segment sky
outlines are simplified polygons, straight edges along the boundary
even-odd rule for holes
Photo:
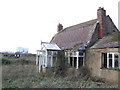
[[[118,4],[119,0],[0,0],[0,42],[1,40],[0,47],[0,52],[3,51],[11,51],[15,52],[17,47],[21,47],[28,48],[29,53],[36,53],[36,50],[40,49],[40,44],[41,40],[45,42],[49,42],[52,38],[57,32],[57,27],[58,23],[61,23],[63,25],[63,29],[64,28],[77,24],[97,18],[97,9],[100,7],[104,7],[105,11],[106,9],[106,14],[110,16],[117,27],[118,27]]]

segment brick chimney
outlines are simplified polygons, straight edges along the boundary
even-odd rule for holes
[[[57,27],[57,32],[59,32],[63,29],[63,25],[59,23]]]
[[[98,32],[98,39],[102,39],[106,34],[107,30],[106,32],[106,10],[104,10],[104,8],[99,7],[99,9],[97,11],[97,17],[99,25]]]

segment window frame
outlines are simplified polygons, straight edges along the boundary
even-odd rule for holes
[[[120,53],[118,52],[107,52],[105,53],[106,52],[102,53],[101,64],[102,68],[112,68],[120,69],[120,63],[119,59],[120,59],[119,55]],[[118,59],[117,57],[118,65],[116,68],[115,64],[115,55],[117,55]],[[110,66],[110,61],[111,60],[112,60],[111,64],[112,62],[111,67]],[[107,64],[107,67],[105,67],[106,65],[104,64]],[[106,62],[106,63],[103,62],[107,61]],[[109,56],[112,55],[111,57]],[[105,55],[106,54],[108,55]],[[105,56],[106,56],[106,57],[105,58]]]

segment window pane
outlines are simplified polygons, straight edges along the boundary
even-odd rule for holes
[[[116,54],[113,56],[118,59],[118,55]]]
[[[115,54],[114,57],[115,62],[114,60],[114,63],[116,69],[118,66],[118,55]]]
[[[70,58],[70,66],[74,65],[73,64],[73,60],[71,56]]]
[[[102,66],[106,68],[107,68],[107,53],[102,53],[102,63],[103,65]]]
[[[112,54],[109,54],[109,58],[112,58]]]
[[[72,52],[70,52],[70,55],[72,55]]]
[[[84,54],[79,52],[79,55],[83,56],[82,55]]]
[[[76,55],[76,52],[74,52],[74,55]]]
[[[79,67],[83,66],[83,57],[79,57],[78,66]]]
[[[112,59],[109,59],[109,67],[112,67]]]

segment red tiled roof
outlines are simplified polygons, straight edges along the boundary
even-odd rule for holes
[[[90,41],[94,32],[97,22],[97,19],[95,19],[93,20],[79,24],[66,28],[59,32],[52,38],[51,42],[53,42],[57,44],[61,49],[72,49],[70,48],[75,49],[79,49],[80,47],[81,46]]]

